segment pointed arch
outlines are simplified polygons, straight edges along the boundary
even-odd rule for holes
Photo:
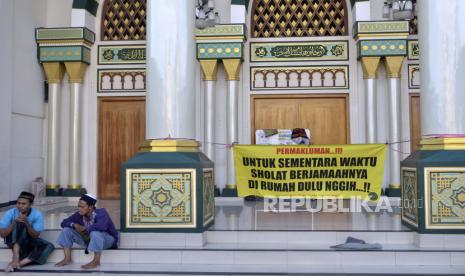
[[[257,38],[278,37],[298,37],[321,36],[343,36],[348,35],[348,10],[346,0],[254,0],[251,13],[251,37]]]
[[[146,40],[146,0],[105,0],[103,4],[101,23],[101,41],[117,41],[124,40],[122,41],[135,40]]]

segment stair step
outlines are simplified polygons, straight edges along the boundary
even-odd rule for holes
[[[355,275],[368,275],[381,274],[385,276],[390,275],[413,275],[417,274],[426,275],[463,274],[465,271],[465,265],[450,266],[448,265],[429,266],[403,265],[394,266],[385,264],[361,265],[352,264],[350,265],[334,265],[330,266],[323,264],[282,265],[278,264],[271,264],[264,266],[259,264],[251,265],[225,265],[217,264],[213,265],[171,264],[129,264],[122,263],[118,264],[103,264],[98,268],[87,272],[97,275],[112,275],[136,275],[140,274],[161,275],[243,275],[265,275],[269,276],[276,275],[319,275],[323,274],[327,276]],[[15,272],[14,275],[45,275],[50,276],[83,273],[79,263],[75,263],[64,268],[58,269],[51,264],[47,264],[42,266],[30,266],[23,269],[19,272]],[[0,263],[2,267],[7,263]]]

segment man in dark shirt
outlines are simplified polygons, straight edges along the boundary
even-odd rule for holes
[[[101,254],[103,250],[111,248],[117,248],[118,238],[118,233],[107,211],[103,208],[96,209],[95,205],[97,201],[94,196],[87,194],[81,197],[78,204],[78,211],[66,219],[62,221],[61,226],[63,229],[57,241],[64,249],[64,259],[56,264],[56,266],[64,266],[72,263],[71,254],[71,249],[74,242],[86,248],[86,252],[94,252],[94,257],[92,261],[82,266],[83,269],[91,269],[100,265]]]

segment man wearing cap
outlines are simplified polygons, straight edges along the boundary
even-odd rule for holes
[[[64,249],[64,259],[56,264],[56,266],[64,266],[72,263],[71,254],[71,249],[73,242],[86,248],[86,255],[89,251],[94,253],[94,257],[92,261],[82,266],[83,269],[91,269],[100,265],[101,254],[103,250],[111,248],[117,248],[118,237],[118,233],[106,209],[102,208],[96,209],[95,206],[97,201],[95,197],[89,194],[81,196],[78,205],[78,211],[66,219],[62,221],[61,226],[63,229],[58,238],[57,243],[61,245]]]
[[[44,221],[43,214],[38,210],[31,207],[34,200],[34,195],[27,192],[21,192],[16,202],[16,207],[9,210],[4,214],[0,221],[0,236],[5,239],[6,245],[12,250],[13,254],[12,260],[5,269],[6,272],[11,272],[20,267],[33,262],[40,264],[46,263],[48,257],[54,249],[53,244],[49,242],[39,238],[40,232],[44,230]]]

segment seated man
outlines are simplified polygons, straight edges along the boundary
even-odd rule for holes
[[[53,244],[49,242],[39,238],[40,232],[44,230],[44,221],[43,214],[38,210],[31,207],[34,200],[34,195],[27,192],[21,192],[16,202],[16,207],[6,212],[0,221],[0,236],[5,239],[5,243],[13,252],[12,260],[5,269],[6,272],[11,272],[20,267],[33,262],[40,264],[46,263],[48,257],[54,249]]]
[[[86,248],[86,255],[89,251],[95,253],[92,261],[87,264],[82,266],[83,269],[91,269],[100,265],[101,254],[103,250],[111,248],[117,248],[118,237],[118,233],[108,213],[104,208],[96,209],[96,198],[88,194],[81,196],[78,205],[78,211],[68,218],[62,221],[61,226],[63,229],[58,238],[57,243],[64,248],[64,259],[56,264],[56,266],[64,266],[72,263],[71,254],[71,249],[74,242]]]

